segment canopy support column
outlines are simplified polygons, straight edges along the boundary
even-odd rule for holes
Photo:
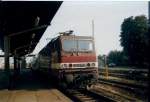
[[[4,36],[4,50],[5,54],[4,52],[5,64],[5,71],[7,79],[7,84],[9,87],[10,81],[10,69],[9,60],[10,46],[10,38],[8,36]]]

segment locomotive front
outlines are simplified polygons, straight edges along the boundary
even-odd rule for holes
[[[60,65],[60,69],[59,74],[60,76],[63,80],[64,82],[69,84],[72,83],[75,85],[85,85],[90,84],[97,81],[98,77],[98,64],[97,62],[95,50],[93,37],[84,36],[66,35],[62,35],[64,36],[60,36],[61,50]]]

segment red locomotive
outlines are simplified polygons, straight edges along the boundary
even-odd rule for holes
[[[87,85],[97,81],[98,77],[98,65],[96,57],[95,49],[94,45],[94,41],[93,37],[85,36],[78,36],[72,35],[73,30],[68,32],[64,32],[59,34],[61,35],[57,37],[52,39],[43,50],[41,50],[33,64],[33,69],[37,69],[49,73],[49,75],[53,76],[53,78],[57,79],[60,84],[65,85]]]

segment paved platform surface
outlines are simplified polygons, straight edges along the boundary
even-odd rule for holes
[[[62,93],[58,90],[56,89],[47,89],[45,90],[33,90],[35,91],[29,90],[10,90],[12,91],[6,90],[0,90],[0,102],[70,102],[72,101],[68,98]]]
[[[56,88],[55,85],[51,84],[53,83],[52,80],[48,79],[42,75],[41,74],[35,75],[30,71],[32,70],[27,69],[20,72],[22,73],[18,76],[17,80],[12,80],[12,82],[11,82],[13,86],[12,85],[11,90],[5,89],[6,88],[2,89],[1,87],[0,92],[0,102],[71,102],[71,100]],[[6,79],[4,78],[3,78],[4,80]]]

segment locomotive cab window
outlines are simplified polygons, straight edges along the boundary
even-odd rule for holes
[[[73,51],[77,50],[77,41],[75,40],[63,40],[62,46],[64,51]]]
[[[89,40],[70,40],[66,39],[68,40],[63,40],[62,45],[63,50],[66,51],[79,51],[83,52],[84,51],[88,52],[89,51],[93,51],[93,42]]]
[[[78,40],[78,50],[81,51],[93,51],[93,45],[92,41],[90,41]]]

